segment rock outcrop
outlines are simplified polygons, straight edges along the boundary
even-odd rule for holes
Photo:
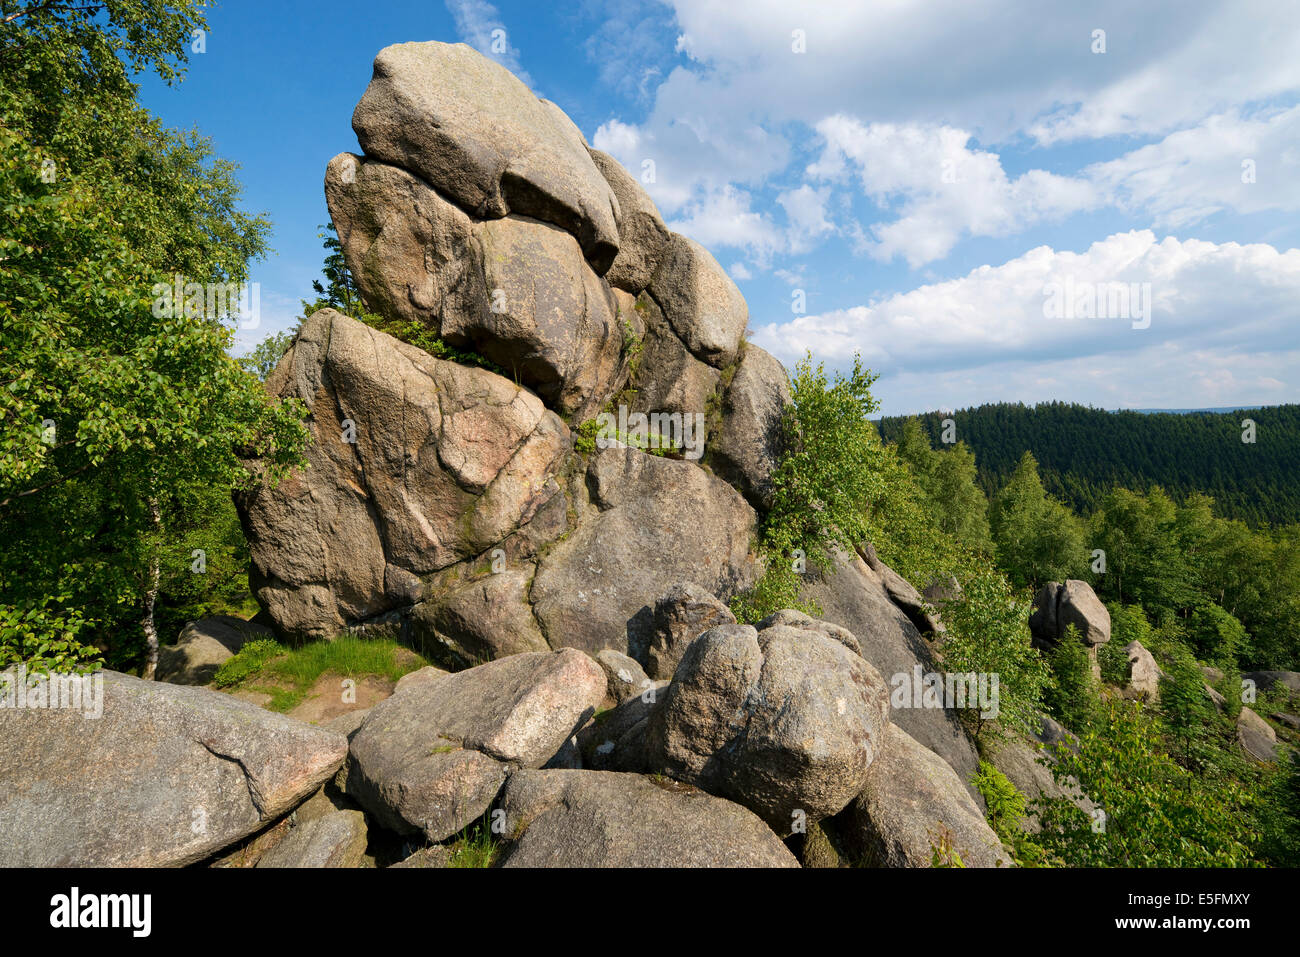
[[[1071,624],[1075,627],[1081,640],[1091,649],[1110,640],[1111,625],[1109,612],[1088,583],[1078,580],[1068,580],[1064,583],[1048,582],[1041,587],[1035,599],[1035,608],[1029,622],[1034,639],[1041,647],[1050,648],[1059,643]]]
[[[1151,653],[1139,642],[1135,640],[1124,647],[1124,651],[1127,658],[1127,681],[1124,691],[1126,697],[1149,702],[1157,702],[1159,695],[1159,686],[1162,672]]]
[[[1243,750],[1253,758],[1261,762],[1274,762],[1277,757],[1277,735],[1273,728],[1250,707],[1242,707],[1237,719],[1236,726],[1238,741]]]
[[[178,866],[197,862],[271,823],[320,787],[342,765],[348,744],[342,735],[286,718],[214,690],[147,681],[105,670],[85,684],[103,681],[98,717],[91,717],[84,708],[0,708],[0,866],[61,867]]]
[[[839,564],[831,571],[811,571],[805,586],[805,594],[820,605],[823,619],[848,629],[860,644],[863,657],[890,683],[913,674],[918,666],[924,674],[940,672],[939,666],[929,645],[903,610],[893,602],[877,577],[859,556],[841,556]],[[962,781],[970,781],[978,768],[978,757],[972,740],[950,708],[900,707],[891,709],[890,720],[916,740],[946,760]]]
[[[784,837],[801,825],[837,814],[861,789],[888,722],[888,693],[881,675],[852,648],[821,630],[772,622],[760,631],[748,625],[719,625],[699,637],[687,649],[659,706],[650,715],[645,744],[651,768],[748,806]]]
[[[896,726],[889,725],[881,752],[869,769],[863,791],[836,822],[837,830],[868,864],[879,867],[923,867],[955,863],[954,854],[965,867],[1012,866],[1012,861],[961,781],[951,767]]]
[[[345,791],[391,830],[401,833],[422,833],[432,842],[442,841],[481,816],[490,806],[513,768],[539,768],[554,757],[606,696],[605,674],[591,658],[572,649],[557,652],[517,654],[464,671],[413,682],[373,708],[350,741]]]
[[[310,317],[266,386],[310,410],[309,467],[236,498],[252,552],[253,589],[279,634],[290,641],[388,633],[439,665],[404,677],[390,697],[333,725],[348,735],[348,758],[334,782],[378,830],[443,843],[492,810],[506,813],[504,864],[789,866],[797,863],[781,839],[852,819],[853,833],[877,835],[879,859],[912,865],[922,859],[920,816],[895,816],[863,797],[876,761],[890,740],[896,773],[928,796],[922,811],[956,833],[970,862],[983,863],[978,800],[967,787],[979,759],[951,709],[889,706],[890,679],[939,670],[924,633],[943,632],[930,604],[869,550],[805,577],[805,596],[823,607],[821,620],[784,609],[754,627],[737,625],[727,601],[757,581],[759,522],[770,501],[791,389],[780,362],[745,341],[749,309],[734,282],[707,249],[669,229],[636,177],[588,143],[557,105],[536,97],[504,69],[461,45],[411,42],[383,49],[353,120],[362,151],[338,154],[326,169],[325,194],[347,264],[362,293],[357,319],[326,309]],[[342,806],[295,829],[275,861],[353,861]],[[645,413],[649,432],[678,439],[655,454],[634,446],[632,417]],[[412,864],[444,865],[448,851],[402,849]],[[599,414],[613,410],[624,432],[593,437]],[[683,425],[699,423],[698,446]]]
[[[504,867],[798,867],[796,859],[759,817],[739,805],[672,781],[657,781],[641,775],[586,771],[522,771],[512,776],[501,798],[505,832],[509,837],[503,857]]]

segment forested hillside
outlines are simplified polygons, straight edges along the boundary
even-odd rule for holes
[[[1165,413],[1113,412],[1071,403],[1054,402],[1031,406],[1018,403],[991,404],[952,413],[932,412],[917,416],[938,444],[946,418],[954,419],[956,440],[965,443],[976,456],[979,486],[990,496],[1008,480],[1025,450],[1034,453],[1045,488],[1083,514],[1095,510],[1109,488],[1117,486],[1144,490],[1156,484],[1179,499],[1194,491],[1211,495],[1222,516],[1240,519],[1252,525],[1293,523],[1300,520],[1300,404],[1225,413]],[[893,442],[901,435],[904,417],[886,417],[878,423],[883,439]],[[1255,422],[1254,442],[1243,441],[1245,419]]]

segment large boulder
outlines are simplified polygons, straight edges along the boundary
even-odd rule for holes
[[[519,215],[477,223],[418,178],[398,168],[344,152],[330,162],[325,181],[327,201],[347,262],[371,310],[427,328],[454,347],[473,349],[535,391],[554,409],[581,421],[602,407],[617,386],[622,370],[622,332],[615,297],[607,283],[590,269],[575,238],[555,226]]]
[[[595,654],[595,659],[605,673],[607,681],[607,701],[611,706],[620,704],[631,698],[644,694],[655,686],[636,660],[620,652],[610,649],[603,649]]]
[[[352,125],[366,154],[414,173],[477,218],[499,218],[513,212],[555,224],[574,236],[599,274],[607,270],[619,250],[618,201],[593,161],[579,132],[556,107],[536,97],[510,71],[465,45],[423,42],[394,44],[381,50],[374,62],[373,77],[353,114]]]
[[[481,553],[526,522],[553,493],[552,479],[571,447],[567,428],[535,395],[490,372],[439,359],[328,308],[306,320],[295,342],[266,384],[274,396],[300,398],[311,411],[308,468],[295,472],[275,487],[264,484],[237,499],[252,553],[254,592],[279,629],[298,638],[332,638],[347,624],[371,618],[420,597],[418,577]]]
[[[1139,642],[1135,640],[1125,646],[1124,651],[1127,658],[1127,683],[1124,691],[1125,697],[1154,703],[1159,698],[1159,686],[1162,672],[1151,653]]]
[[[473,347],[521,382],[536,390],[548,405],[578,423],[597,414],[618,386],[622,365],[623,336],[617,302],[607,283],[590,270],[573,236],[549,224],[518,216],[484,222],[475,227],[492,302],[478,327],[462,331]]]
[[[342,735],[298,722],[213,690],[147,681],[105,670],[82,684],[82,692],[93,696],[96,682],[102,682],[97,718],[83,708],[0,708],[0,867],[154,867],[193,864],[268,825],[320,787],[343,764],[348,742]]]
[[[466,667],[514,654],[550,650],[532,614],[528,601],[528,592],[535,566],[526,565],[519,568],[506,568],[439,587],[431,584],[428,590],[434,593],[432,597],[413,606],[410,615],[410,633],[426,656],[454,667]]]
[[[1241,747],[1253,758],[1261,762],[1274,762],[1277,756],[1277,736],[1273,728],[1251,708],[1242,707],[1236,722],[1237,736]]]
[[[1012,866],[1012,861],[964,785],[947,763],[895,725],[887,726],[883,746],[869,770],[862,792],[836,821],[837,831],[869,865],[880,867],[926,867],[949,860],[949,852],[955,852],[965,867]]]
[[[1028,622],[1035,641],[1041,647],[1050,648],[1061,642],[1070,624],[1076,628],[1080,639],[1091,649],[1110,640],[1111,624],[1109,612],[1088,583],[1078,580],[1068,580],[1063,583],[1050,582],[1042,585],[1035,599],[1035,607]]]
[[[638,615],[649,617],[653,603],[675,583],[691,579],[715,594],[729,595],[753,582],[755,571],[751,547],[757,522],[753,510],[733,488],[690,462],[654,456],[629,448],[616,447],[596,451],[586,471],[592,502],[577,529],[542,555],[530,593],[534,611],[552,647],[576,647],[593,654],[606,647],[643,659],[643,648],[629,648],[629,623]],[[633,637],[644,632],[634,627]]]
[[[670,679],[690,643],[705,632],[718,625],[735,623],[736,619],[728,606],[705,589],[691,582],[682,582],[674,585],[655,601],[648,638],[645,642],[646,674],[653,679]]]
[[[820,629],[769,623],[761,632],[749,625],[723,625],[706,632],[689,646],[660,704],[650,715],[645,743],[651,768],[743,804],[758,813],[779,834],[788,835],[800,826],[838,813],[861,789],[888,722],[888,693],[882,677],[853,649]]]
[[[218,615],[186,623],[175,645],[160,647],[155,679],[176,684],[195,685],[209,684],[222,664],[236,654],[247,641],[258,639],[274,639],[274,633],[270,628],[235,616]]]
[[[612,190],[618,202],[617,222],[619,238],[619,251],[605,276],[610,285],[637,295],[650,284],[670,235],[654,203],[628,171],[614,158],[598,150],[590,149],[590,155]]]
[[[710,445],[710,463],[716,472],[734,485],[757,509],[770,506],[772,492],[771,479],[781,447],[783,411],[791,402],[788,377],[782,364],[767,352],[751,344],[746,344],[723,398],[721,423]]]
[[[370,309],[387,317],[427,327],[434,334],[466,342],[472,330],[484,328],[490,306],[481,250],[470,217],[420,178],[403,169],[347,152],[333,157],[326,170],[325,185],[326,203],[348,267]]]
[[[606,678],[600,667],[585,654],[568,649],[557,652],[516,654],[461,672],[411,682],[374,708],[351,740],[345,791],[391,830],[401,833],[423,833],[431,842],[445,840],[482,815],[491,805],[511,769],[519,767],[539,768],[554,756],[593,713],[606,694]]]
[[[649,293],[662,310],[674,333],[696,358],[720,369],[737,361],[748,321],[748,309],[742,294],[714,257],[696,241],[674,233],[664,248],[663,256],[649,287]]]
[[[758,817],[739,805],[676,782],[658,781],[641,775],[579,770],[520,771],[511,776],[501,798],[507,842],[501,860],[504,867],[798,867],[794,857]]]
[[[918,665],[925,674],[938,673],[939,669],[928,644],[909,618],[890,598],[883,585],[860,557],[844,555],[830,571],[813,570],[806,576],[804,595],[819,603],[822,618],[848,629],[860,643],[863,656],[891,685],[911,677]],[[970,781],[978,768],[978,757],[973,743],[952,709],[917,707],[893,707],[890,719],[915,739],[947,761],[962,781]]]

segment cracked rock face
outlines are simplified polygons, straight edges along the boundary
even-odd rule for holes
[[[382,49],[375,59],[373,77],[353,115],[353,127],[366,154],[415,173],[477,218],[500,218],[512,212],[552,223],[575,235],[598,274],[606,272],[618,251],[617,200],[587,151],[583,137],[556,106],[538,98],[508,70],[464,44],[400,43]]]
[[[691,463],[652,456],[632,449],[612,448],[598,451],[589,461],[587,479],[592,504],[576,530],[546,553],[539,563],[531,594],[534,611],[552,646],[576,647],[593,654],[607,647],[641,658],[645,649],[629,646],[629,626],[642,618],[648,619],[656,599],[676,583],[688,578],[715,592],[729,594],[752,582],[755,570],[750,547],[755,530],[755,513],[733,488]]]
[[[265,485],[241,499],[242,517],[251,546],[256,595],[281,630],[294,636],[332,638],[346,625],[409,602],[419,584],[411,580],[483,552],[528,521],[549,495],[548,484],[571,446],[567,427],[533,394],[489,372],[443,361],[331,310],[320,310],[305,323],[294,345],[266,384],[275,395],[300,398],[311,411],[309,464],[273,489]]]
[[[457,673],[410,683],[373,708],[351,740],[346,792],[391,829],[403,833],[421,832],[433,842],[444,840],[486,813],[512,768],[539,768],[554,756],[594,712],[606,694],[605,672],[587,655],[568,649],[555,652],[517,654]]]
[[[197,862],[268,824],[314,792],[340,768],[348,748],[344,735],[307,725],[213,690],[146,681],[104,670],[102,717],[88,720],[79,709],[0,709],[0,867],[146,867],[179,866]]]
[[[638,774],[577,770],[522,771],[512,776],[503,793],[501,805],[505,813],[505,832],[509,837],[502,857],[504,867],[797,867],[795,858],[757,816],[739,805],[674,782],[659,782]]]
[[[720,625],[703,634],[688,647],[646,730],[646,747],[651,768],[747,806],[781,835],[840,812],[862,789],[888,726],[888,690],[880,674],[834,632],[806,624],[793,617],[771,621],[761,632],[748,625]]]

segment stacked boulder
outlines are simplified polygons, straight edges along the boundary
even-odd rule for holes
[[[766,496],[788,384],[778,361],[744,342],[748,312],[739,290],[706,249],[668,230],[642,186],[612,158],[593,149],[556,105],[536,97],[507,70],[463,45],[407,42],[382,50],[352,122],[364,152],[335,156],[326,173],[325,194],[345,257],[369,311],[458,357],[473,354],[482,368],[442,359],[329,309],[311,316],[267,385],[275,395],[300,399],[311,410],[310,466],[273,489],[266,485],[238,501],[253,553],[253,587],[277,630],[289,637],[328,639],[348,628],[388,623],[461,665],[506,654],[560,647],[626,650],[626,622],[675,581],[690,577],[724,598],[754,580],[755,508]],[[630,413],[657,413],[681,446],[685,426],[709,421],[707,471],[688,455],[645,456],[620,447],[576,456],[573,429],[619,404]]]
[[[1079,580],[1068,580],[1064,583],[1048,582],[1042,586],[1036,596],[1029,624],[1035,645],[1043,650],[1049,651],[1057,646],[1066,636],[1069,628],[1073,626],[1087,650],[1094,677],[1100,680],[1100,666],[1097,655],[1098,646],[1109,641],[1111,636],[1111,621],[1109,612],[1088,583]]]
[[[503,815],[507,862],[789,864],[803,834],[826,833],[875,864],[927,864],[936,834],[955,835],[965,861],[989,865],[1005,859],[968,783],[979,763],[972,741],[950,708],[890,708],[890,679],[938,670],[926,634],[943,631],[928,604],[868,548],[808,574],[805,590],[827,620],[784,611],[754,627],[736,624],[726,601],[761,575],[755,547],[761,514],[769,505],[790,386],[780,362],[744,341],[749,312],[740,291],[706,249],[669,230],[636,178],[590,144],[556,105],[538,98],[506,70],[461,44],[409,43],[383,49],[352,120],[362,151],[337,155],[328,165],[324,191],[348,266],[376,323],[325,309],[311,316],[266,385],[275,396],[300,399],[310,411],[309,467],[237,498],[252,554],[252,586],[276,632],[292,641],[389,632],[444,666],[405,678],[390,698],[348,721],[349,755],[336,786],[386,831],[440,843],[489,814]],[[654,455],[618,442],[591,444],[586,424],[602,412],[652,415],[651,431],[705,422],[704,446]],[[908,768],[926,800],[903,802],[888,783]],[[327,833],[352,834],[341,817]]]

